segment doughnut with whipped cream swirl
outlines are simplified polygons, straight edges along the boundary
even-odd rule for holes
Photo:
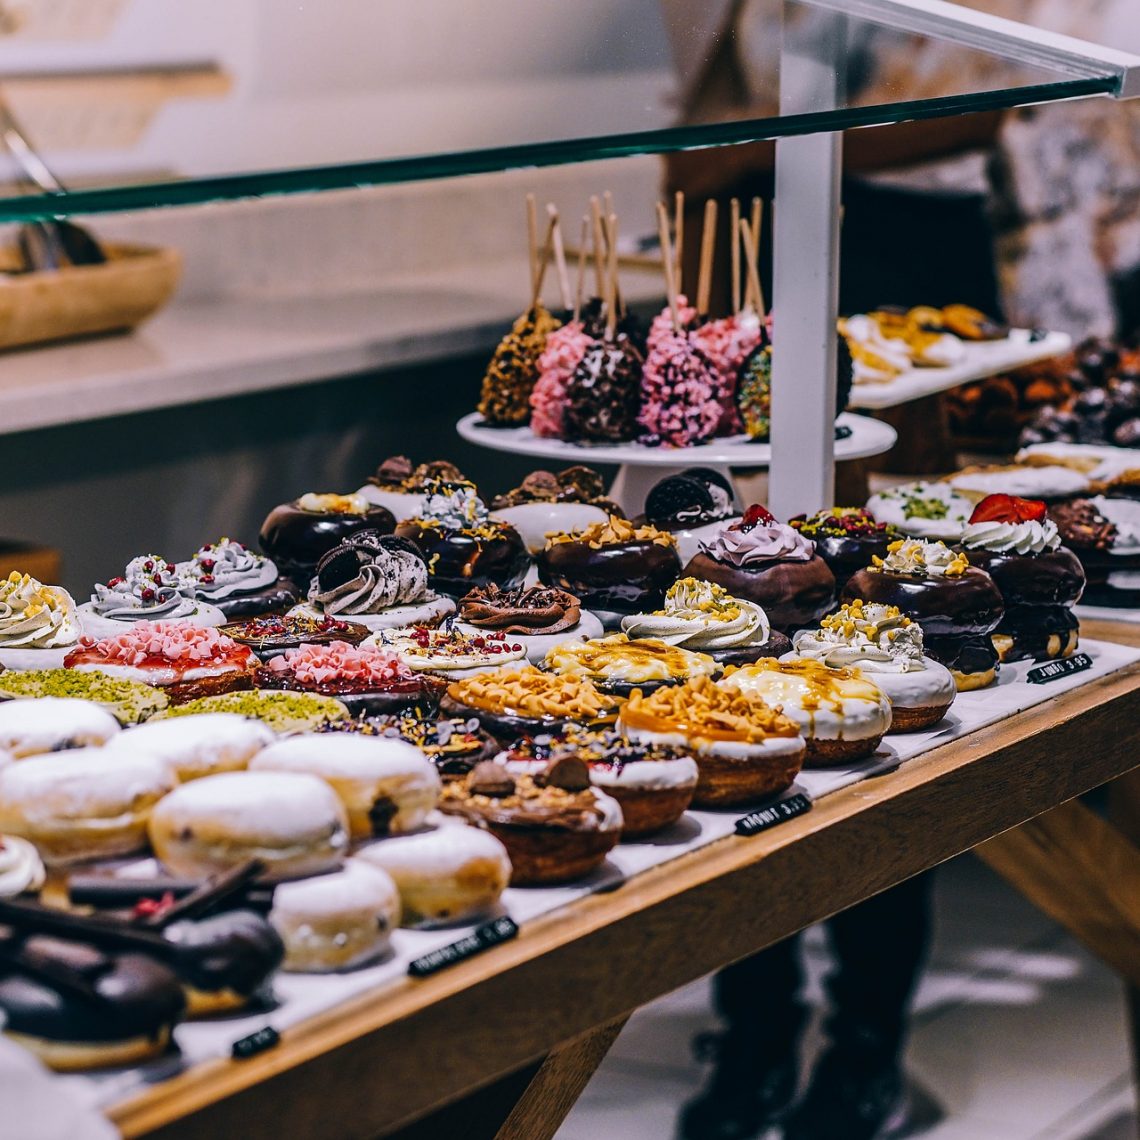
[[[243,544],[224,537],[217,542],[201,547],[190,560],[177,565],[177,572],[189,592],[196,597],[211,601],[228,598],[236,594],[252,593],[274,584],[279,576],[276,565],[269,558],[255,553]]]
[[[80,630],[74,601],[68,592],[60,587],[45,585],[30,575],[13,571],[6,579],[0,580],[0,649],[52,649],[73,645],[78,639]]]
[[[750,566],[776,561],[809,561],[814,555],[814,544],[792,527],[774,521],[749,526],[743,520],[721,528],[713,537],[701,543],[701,550],[716,560],[738,566]]]
[[[1058,529],[1054,521],[1046,517],[1043,521],[1029,520],[1014,522],[992,521],[972,522],[967,525],[960,540],[966,549],[982,549],[998,553],[1037,554],[1056,549],[1061,545]]]

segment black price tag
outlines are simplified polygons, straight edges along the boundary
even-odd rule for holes
[[[231,1048],[231,1054],[234,1059],[248,1059],[277,1045],[280,1040],[280,1035],[272,1026],[266,1025],[254,1032],[234,1042]]]
[[[519,931],[517,924],[510,917],[501,917],[478,927],[472,934],[411,961],[408,966],[408,973],[413,977],[425,977],[516,937]]]
[[[1068,658],[1055,660],[1034,668],[1028,672],[1027,679],[1031,684],[1044,684],[1062,677],[1084,671],[1092,667],[1093,661],[1087,654],[1079,653]]]
[[[811,810],[812,802],[805,794],[797,794],[770,806],[756,811],[740,818],[735,825],[735,833],[742,836],[751,836],[778,824],[794,818]]]

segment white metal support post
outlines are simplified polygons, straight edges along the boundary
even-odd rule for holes
[[[779,138],[776,143],[773,298],[774,323],[769,507],[779,520],[832,505],[834,490],[834,424],[836,412],[836,322],[838,311],[839,220],[842,136],[836,132]],[[838,106],[844,86],[845,19],[839,14],[818,13],[808,29],[785,26],[780,66],[780,114],[789,115]]]

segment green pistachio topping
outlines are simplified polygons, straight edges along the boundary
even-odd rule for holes
[[[19,698],[52,697],[85,699],[104,707],[123,724],[136,724],[161,712],[168,704],[167,697],[155,688],[142,682],[113,678],[96,671],[81,671],[61,668],[48,670],[8,671],[0,674],[0,699]]]
[[[334,698],[313,694],[297,694],[274,690],[262,691],[255,690],[227,693],[196,699],[168,710],[164,715],[168,717],[218,712],[229,712],[261,720],[276,732],[282,735],[309,731],[323,724],[344,719],[350,715],[347,706]]]

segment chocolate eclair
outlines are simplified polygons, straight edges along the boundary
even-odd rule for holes
[[[425,490],[425,502],[420,516],[400,522],[396,534],[413,542],[423,551],[430,568],[430,587],[450,597],[462,597],[473,587],[494,584],[507,589],[521,584],[532,562],[520,533],[507,522],[492,518],[473,485],[465,482],[447,482],[430,480]]]
[[[186,1002],[178,978],[168,967],[147,955],[136,953],[112,953],[81,942],[41,936],[22,937],[10,927],[0,926],[0,1012],[4,1019],[4,1033],[55,1071],[70,1072],[132,1064],[160,1055],[169,1045],[172,1030],[183,1014]]]
[[[617,801],[592,786],[588,767],[580,758],[562,756],[536,775],[514,775],[500,763],[486,762],[477,766],[465,779],[444,786],[439,809],[493,833],[507,848],[513,869],[511,879],[512,886],[555,884],[579,880],[597,869],[620,838],[623,818]]]
[[[276,565],[281,573],[301,584],[309,581],[321,557],[350,535],[362,530],[391,534],[397,522],[392,512],[357,495],[343,495],[308,493],[293,501],[276,506],[267,516],[260,529],[259,542],[262,550]]]

